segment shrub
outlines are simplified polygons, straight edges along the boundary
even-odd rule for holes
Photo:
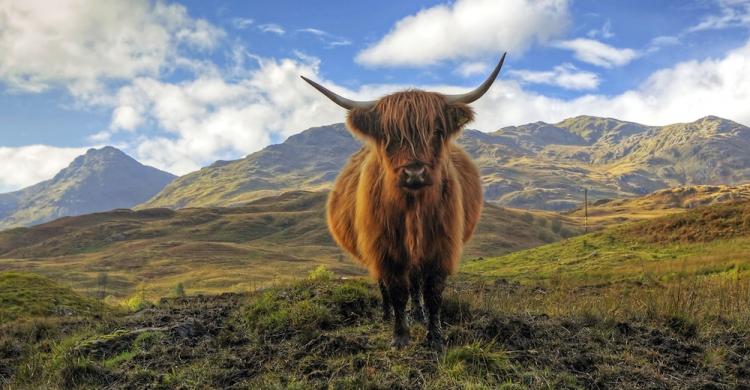
[[[329,270],[323,265],[319,265],[319,266],[308,274],[308,279],[314,281],[326,281],[331,280],[336,276],[333,272]]]

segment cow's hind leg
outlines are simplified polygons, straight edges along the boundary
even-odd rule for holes
[[[424,323],[425,321],[422,300],[422,273],[420,269],[413,269],[410,273],[410,287],[409,287],[411,299],[411,306],[410,315],[413,322]]]
[[[395,348],[402,348],[409,344],[410,334],[405,314],[409,291],[408,290],[408,275],[401,276],[393,275],[385,280],[388,292],[394,313],[394,322],[393,327],[394,331],[392,345]]]
[[[391,321],[391,316],[393,311],[389,294],[388,289],[381,278],[378,283],[381,294],[382,303],[383,319],[385,321]]]
[[[440,311],[442,303],[442,294],[445,287],[446,275],[444,272],[438,269],[431,269],[424,272],[424,288],[423,286],[425,304],[428,315],[428,330],[426,342],[431,349],[438,351],[442,351],[444,347],[440,315]]]

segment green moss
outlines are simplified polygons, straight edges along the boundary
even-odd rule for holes
[[[92,299],[86,298],[74,292],[70,289],[61,286],[49,279],[42,276],[30,273],[12,272],[0,272],[0,323],[24,317],[49,316],[88,316],[98,313],[106,307]]]

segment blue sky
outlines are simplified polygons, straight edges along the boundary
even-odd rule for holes
[[[540,120],[552,122],[580,114],[600,115],[652,124],[692,121],[710,113],[750,125],[750,53],[750,0],[641,1],[635,2],[566,0],[338,1],[315,2],[283,0],[268,2],[226,1],[158,1],[62,0],[57,2],[0,0],[0,161],[0,191],[12,191],[48,178],[88,148],[112,143],[143,162],[181,175],[217,160],[239,158],[312,126],[343,121],[344,112],[309,88],[296,76],[303,73],[355,98],[374,98],[407,87],[428,88],[454,94],[480,83],[504,49],[510,52],[501,78],[486,97],[474,105],[479,117],[470,126],[484,131]]]

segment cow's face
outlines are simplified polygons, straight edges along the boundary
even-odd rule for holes
[[[348,110],[347,125],[353,132],[374,142],[378,155],[387,168],[388,178],[398,186],[406,191],[419,191],[440,182],[441,163],[444,157],[447,143],[456,135],[464,125],[473,119],[473,112],[467,105],[482,97],[489,89],[500,72],[505,58],[505,53],[488,78],[478,87],[469,92],[456,95],[446,95],[416,90],[405,91],[386,96],[376,101],[357,101],[346,98],[303,76],[304,80],[335,103]]]
[[[462,127],[473,119],[473,112],[467,105],[460,103],[448,103],[441,94],[412,90],[393,94],[382,98],[373,107],[365,109],[361,108],[350,110],[347,123],[354,133],[371,141],[389,173],[388,177],[393,179],[394,184],[405,191],[415,192],[428,188],[441,180],[440,168],[448,142],[457,135]]]

